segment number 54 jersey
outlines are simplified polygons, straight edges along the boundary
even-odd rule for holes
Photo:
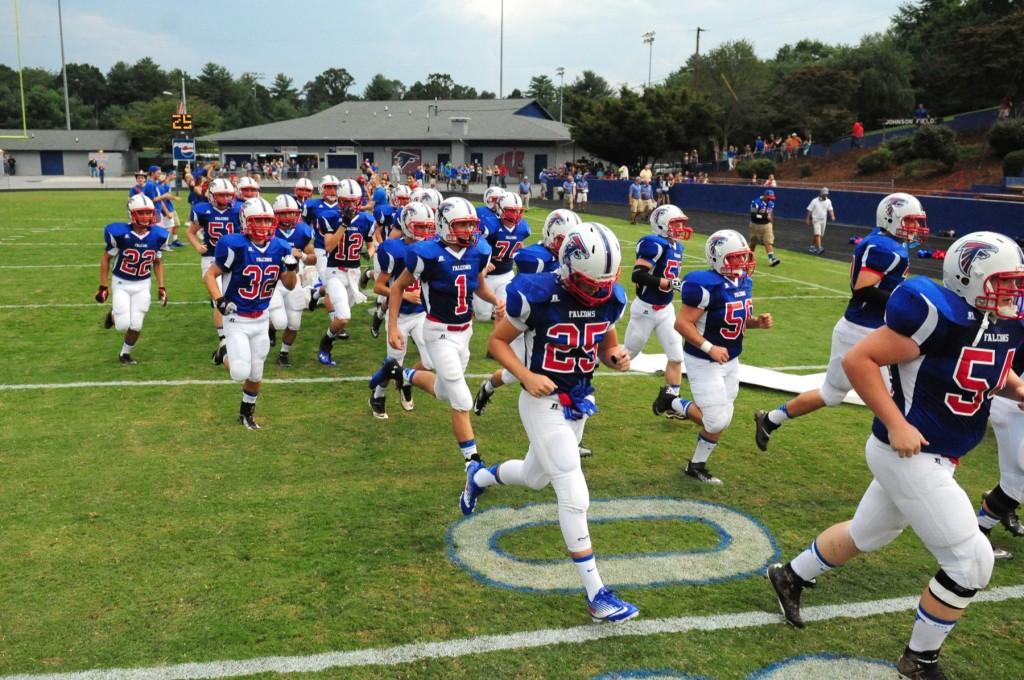
[[[704,337],[714,345],[728,349],[730,361],[742,353],[742,343],[747,321],[753,315],[752,298],[752,280],[747,275],[735,281],[712,270],[690,272],[684,277],[682,289],[682,300],[685,305],[701,309],[705,312],[697,321],[697,327]],[[709,360],[708,354],[686,342],[683,349],[687,354]]]
[[[982,330],[982,313],[973,309],[963,299],[926,277],[914,277],[896,288],[886,305],[885,324],[892,330],[911,339],[920,347],[921,355],[918,359],[894,366],[892,372],[893,399],[909,423],[918,429],[929,444],[922,447],[923,451],[956,459],[973,449],[984,436],[993,393],[1003,387],[1024,338],[1024,327],[1019,320],[1001,320]],[[873,421],[872,433],[883,442],[889,443],[888,430],[878,418]]]
[[[153,266],[157,260],[161,259],[161,250],[170,235],[162,227],[152,227],[142,235],[133,231],[128,223],[112,223],[104,229],[104,238],[107,252],[116,258],[113,269],[113,275],[123,280],[138,281],[150,278]]]
[[[268,308],[275,288],[284,269],[281,260],[292,252],[291,243],[276,236],[261,247],[255,245],[246,236],[239,234],[229,234],[219,240],[216,250],[215,261],[218,266],[229,277],[224,292],[225,297],[236,304],[238,313],[244,316],[257,316]]]
[[[531,372],[546,376],[556,384],[556,392],[568,393],[581,382],[589,383],[598,364],[598,347],[607,333],[623,315],[627,301],[624,288],[616,282],[611,299],[595,307],[588,307],[580,302],[560,284],[557,273],[537,274],[521,274],[515,277],[506,290],[507,319],[518,329],[528,333],[527,338],[528,356],[524,362]]]

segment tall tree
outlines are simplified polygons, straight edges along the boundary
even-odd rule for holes
[[[477,99],[477,91],[473,88],[455,83],[450,74],[433,73],[428,76],[425,82],[417,81],[406,91],[404,99],[413,100],[454,99]]]
[[[351,74],[345,68],[329,68],[304,85],[303,91],[308,111],[314,113],[340,103],[350,98],[348,91],[355,81]]]
[[[176,111],[177,101],[171,97],[159,96],[147,101],[136,101],[126,108],[115,122],[116,126],[122,129],[144,146],[169,150],[171,137],[170,122],[172,114]],[[215,106],[198,97],[189,99],[189,112],[193,115],[194,135],[200,136],[222,129],[224,122],[219,109]]]
[[[770,83],[768,66],[755,55],[752,44],[745,40],[723,43],[700,58],[699,66],[691,56],[689,68],[698,67],[696,86],[720,112],[717,121],[722,147],[726,147],[740,133],[753,138],[765,124],[770,114],[767,104]]]
[[[237,93],[235,81],[230,71],[226,67],[208,61],[202,68],[195,84],[197,96],[223,109],[229,106],[236,97]]]
[[[566,85],[563,94],[563,119],[568,124],[573,124],[577,118],[583,102],[601,100],[613,96],[614,92],[605,79],[591,70],[585,70],[570,83]]]
[[[364,90],[362,98],[368,101],[390,101],[402,99],[406,89],[404,85],[400,80],[388,78],[382,74],[378,73],[373,77]]]
[[[526,94],[529,97],[536,98],[541,105],[550,112],[557,109],[558,97],[558,89],[552,81],[550,77],[546,75],[539,75],[531,78]]]
[[[910,55],[903,51],[892,37],[877,34],[865,36],[856,48],[841,48],[829,63],[836,68],[846,71],[856,77],[858,83],[851,89],[848,107],[870,128],[879,125],[882,119],[890,117],[905,117],[910,115],[914,106],[914,94],[911,82],[913,65]]]
[[[297,106],[299,102],[299,92],[293,85],[294,80],[283,73],[277,73],[269,89],[270,97],[276,102],[285,102]]]

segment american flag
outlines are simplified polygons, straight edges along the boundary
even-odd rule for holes
[[[187,113],[186,109],[186,105],[184,101],[182,100],[183,101],[179,101],[177,112],[179,114],[183,114]]]

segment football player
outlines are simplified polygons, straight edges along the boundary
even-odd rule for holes
[[[134,365],[138,362],[130,355],[140,335],[145,315],[149,309],[151,298],[151,277],[155,270],[161,304],[166,306],[167,300],[161,251],[168,238],[168,232],[159,226],[153,226],[157,215],[153,202],[142,193],[137,193],[128,202],[129,223],[111,223],[104,228],[105,249],[101,257],[99,285],[95,298],[98,303],[104,303],[110,295],[110,286],[113,285],[112,308],[104,320],[104,328],[114,327],[120,333],[124,333],[124,340],[119,357],[120,364]],[[110,262],[114,258],[113,280],[110,284]]]
[[[248,200],[260,196],[260,190],[258,182],[253,176],[243,176],[238,181],[236,185],[236,195],[234,203],[235,208],[240,210],[243,204]]]
[[[475,210],[480,221],[479,230],[481,235],[485,235],[493,231],[496,231],[500,224],[498,202],[505,192],[505,190],[498,186],[487,187],[483,195],[483,205],[475,207]]]
[[[483,239],[487,241],[492,250],[491,269],[487,276],[488,285],[498,298],[504,300],[504,290],[513,277],[514,254],[524,245],[531,232],[529,225],[523,216],[523,201],[516,193],[505,191],[497,201],[498,224],[491,223],[486,231],[480,232]],[[474,303],[474,314],[477,319],[491,320],[493,312],[493,306],[485,300],[478,297]]]
[[[147,173],[143,170],[139,169],[134,174],[134,178],[135,184],[131,187],[129,189],[128,193],[130,198],[138,194],[144,193],[144,187],[147,181]]]
[[[706,261],[712,266],[710,270],[690,272],[684,277],[681,288],[682,306],[676,318],[675,329],[685,341],[684,360],[693,400],[674,397],[669,405],[679,417],[689,418],[701,426],[694,453],[685,470],[685,474],[703,483],[719,485],[723,482],[709,471],[706,464],[722,434],[731,422],[739,384],[739,358],[746,328],[772,328],[773,320],[770,313],[753,315],[751,274],[754,268],[753,254],[742,235],[732,230],[720,230],[710,235],[705,246]]]
[[[276,286],[269,306],[270,322],[269,330],[271,347],[275,344],[276,331],[283,331],[282,344],[277,360],[280,366],[290,366],[290,351],[301,325],[301,316],[307,305],[307,289],[303,284],[303,272],[302,265],[316,266],[316,255],[313,250],[313,237],[311,228],[300,220],[301,212],[299,205],[291,195],[282,194],[275,199],[272,205],[277,223],[276,236],[292,245],[292,255],[298,259],[300,264],[299,277],[296,285],[288,292],[281,286]]]
[[[586,590],[589,612],[595,621],[623,621],[635,617],[639,610],[605,587],[598,572],[587,521],[590,494],[577,451],[587,417],[597,412],[591,380],[599,361],[616,370],[628,370],[630,362],[628,350],[619,344],[614,325],[625,311],[626,293],[617,282],[621,258],[620,244],[608,227],[592,222],[574,226],[567,232],[559,253],[559,272],[520,275],[509,284],[505,319],[497,325],[487,344],[492,355],[522,382],[518,408],[530,444],[525,459],[506,461],[488,468],[478,461],[470,462],[459,504],[464,515],[474,512],[479,496],[489,487],[502,483],[539,490],[551,484],[557,499],[559,525],[568,550]],[[531,335],[529,355],[521,359],[511,345],[523,333]]]
[[[326,218],[339,219],[341,210],[338,200],[338,190],[339,182],[338,178],[332,175],[326,175],[321,178],[318,189],[321,198],[307,198],[303,205],[302,220],[312,227],[314,234],[314,251],[317,256],[317,269],[321,285],[324,281],[327,258],[323,240],[323,235],[317,227],[322,216]],[[310,299],[309,306],[310,311],[314,310],[320,298],[327,294],[322,285],[313,289]],[[329,314],[333,313],[333,306],[329,299],[325,299],[325,306]]]
[[[852,347],[843,361],[847,377],[876,417],[865,447],[867,462],[874,478],[865,492],[852,519],[825,529],[806,550],[788,563],[771,565],[767,573],[787,622],[798,628],[805,627],[800,612],[800,593],[820,575],[851,560],[859,554],[880,549],[898,537],[909,524],[940,566],[921,595],[909,643],[897,663],[897,671],[906,678],[945,678],[938,662],[941,646],[976,593],[988,585],[994,562],[991,544],[981,531],[972,503],[953,477],[958,461],[981,441],[985,433],[993,393],[1021,403],[1024,399],[1024,383],[1011,369],[1014,352],[1024,339],[1021,311],[1024,300],[1024,253],[1010,238],[991,232],[976,232],[958,239],[946,253],[941,286],[926,277],[912,278],[894,290],[886,306],[885,324]],[[880,368],[889,365],[893,373],[892,394],[883,381]]]
[[[177,249],[185,246],[178,237],[178,229],[180,225],[179,215],[174,204],[178,197],[171,195],[171,185],[177,175],[173,172],[168,174],[161,174],[160,192],[161,196],[169,197],[170,200],[163,201],[162,205],[164,210],[166,211],[164,228],[168,230],[170,235],[169,242],[165,247],[165,250]]]
[[[853,345],[884,324],[885,306],[892,292],[908,276],[909,264],[908,243],[920,243],[929,234],[925,212],[917,198],[905,193],[894,193],[882,199],[876,210],[876,228],[854,248],[850,273],[851,298],[845,313],[833,329],[830,358],[824,384],[820,388],[802,393],[770,412],[760,410],[755,413],[755,440],[759,450],[766,451],[771,433],[788,420],[813,412],[825,406],[840,405],[852,388],[842,368],[843,357]]]
[[[205,273],[204,280],[208,293],[216,299],[216,306],[223,316],[226,330],[227,350],[224,363],[232,379],[243,384],[238,422],[250,430],[261,429],[254,418],[255,405],[260,391],[265,361],[269,348],[269,306],[276,286],[280,283],[290,291],[297,285],[298,260],[292,255],[292,244],[276,237],[276,218],[272,206],[262,198],[256,197],[244,202],[240,214],[243,234],[227,234],[218,241],[215,251],[215,261]],[[220,282],[222,275],[227,275],[227,284],[222,293]]]
[[[349,273],[352,268],[358,272],[363,244],[373,233],[374,222],[367,214],[358,212],[362,194],[356,180],[346,179],[340,182],[337,188],[339,211],[322,212],[315,229],[322,235],[326,256],[325,268],[321,278],[333,307],[328,328],[320,342],[318,356],[320,363],[332,367],[337,365],[332,356],[334,339],[349,339],[345,327],[351,318],[351,306],[365,300]]]
[[[304,206],[305,202],[312,197],[314,190],[312,183],[308,178],[299,178],[295,183],[292,196],[300,207],[300,209]]]
[[[683,211],[675,205],[668,204],[657,207],[651,214],[650,223],[653,233],[642,237],[636,244],[636,258],[631,281],[636,285],[636,296],[631,303],[629,323],[626,330],[624,343],[633,359],[639,355],[654,332],[668,359],[664,371],[666,385],[661,388],[653,405],[653,414],[676,418],[680,417],[671,407],[672,401],[679,395],[683,356],[683,339],[675,329],[675,310],[673,304],[675,291],[681,287],[680,267],[682,262],[684,249],[682,242],[690,239],[693,232]]]
[[[228,234],[240,232],[238,212],[233,203],[236,188],[226,179],[219,178],[212,181],[209,188],[209,202],[198,203],[194,205],[190,215],[187,236],[188,240],[201,257],[201,273],[204,279],[214,260],[214,252],[219,239]],[[215,364],[221,364],[226,351],[226,343],[222,315],[214,305],[213,319],[219,342],[211,357]],[[198,234],[201,229],[203,233],[201,241]],[[211,303],[219,296],[211,297]]]
[[[390,295],[390,285],[399,278],[405,269],[406,254],[409,247],[418,242],[435,239],[436,231],[436,216],[431,208],[421,203],[408,203],[403,208],[401,215],[402,238],[384,240],[376,253],[377,275],[373,291],[387,300]],[[405,385],[401,371],[406,355],[406,348],[397,349],[388,344],[386,359],[380,370],[370,381],[370,405],[372,414],[379,419],[386,419],[386,386],[391,379],[395,379],[400,389],[403,409],[413,411],[414,405],[411,384]],[[412,337],[422,357],[416,368],[421,369],[429,362],[422,359],[426,351],[423,336],[423,326],[427,312],[422,302],[420,282],[415,279],[402,293],[397,321],[399,328],[406,338]]]
[[[388,309],[388,343],[394,350],[403,351],[406,345],[406,337],[397,320],[405,291],[416,281],[420,282],[422,301],[427,312],[422,331],[426,351],[420,358],[427,370],[404,368],[403,379],[451,405],[453,431],[465,461],[480,460],[469,414],[473,406],[473,397],[464,378],[470,354],[469,342],[472,335],[472,310],[474,296],[482,296],[492,304],[498,317],[503,317],[505,306],[488,287],[485,277],[491,254],[489,245],[478,238],[479,220],[472,205],[463,197],[450,197],[441,204],[437,219],[438,239],[420,241],[406,248],[406,270],[390,285]]]

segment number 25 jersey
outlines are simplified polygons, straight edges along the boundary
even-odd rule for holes
[[[704,311],[695,324],[707,341],[728,350],[730,361],[742,353],[742,343],[747,321],[752,315],[752,280],[747,275],[735,281],[712,270],[692,271],[684,277],[682,289],[682,300],[685,305],[698,308]],[[711,360],[707,354],[689,343],[684,343],[684,351],[693,356]]]

